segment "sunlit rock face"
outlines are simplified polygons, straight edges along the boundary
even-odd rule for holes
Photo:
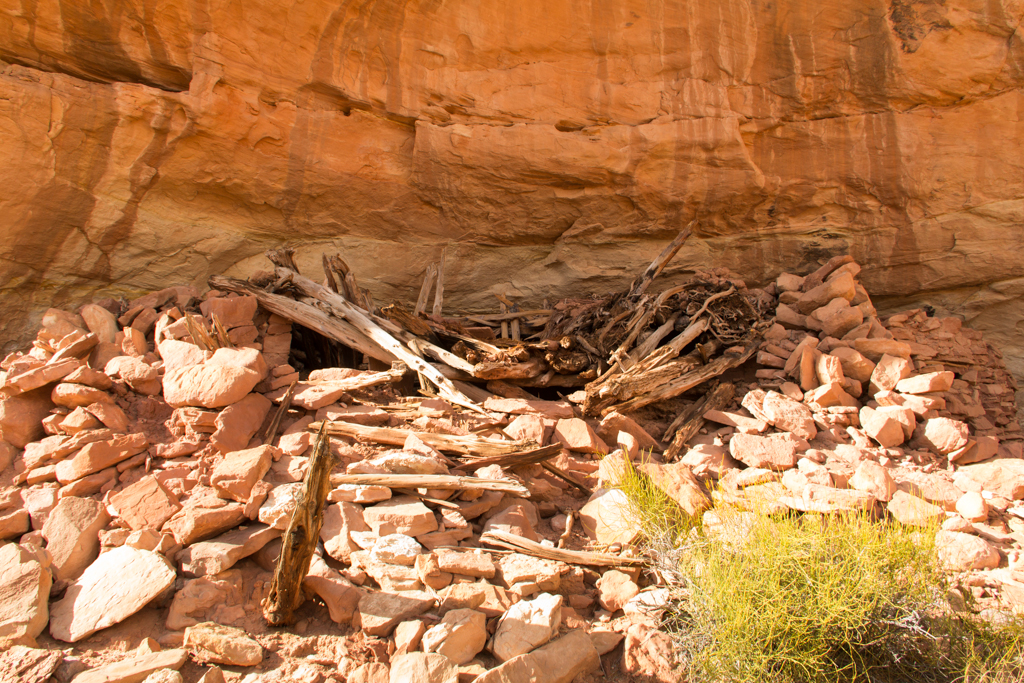
[[[622,286],[681,227],[696,217],[696,232],[668,273],[681,274],[705,265],[724,265],[755,281],[785,270],[805,271],[822,257],[848,251],[865,265],[864,282],[884,302],[922,302],[969,316],[1023,371],[1024,127],[1022,5],[1017,0],[818,0],[739,0],[550,2],[487,0],[229,2],[225,0],[57,0],[48,3],[0,0],[0,258],[3,262],[0,342],[20,341],[46,305],[78,302],[99,293],[119,295],[180,282],[202,282],[212,272],[246,273],[264,265],[262,250],[288,242],[300,246],[300,266],[314,272],[323,249],[339,250],[378,300],[414,299],[425,265],[449,245],[445,298],[451,308],[492,307],[494,291],[527,300]]]

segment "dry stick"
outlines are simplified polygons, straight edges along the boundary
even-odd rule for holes
[[[509,326],[508,321],[502,320],[500,324],[500,338],[507,339],[509,335]],[[502,315],[508,313],[508,306],[503,302],[499,304],[499,309]]]
[[[431,289],[436,278],[437,266],[434,262],[427,266],[417,301],[414,311],[414,316],[419,316],[425,313],[427,301]]]
[[[481,413],[485,412],[478,405],[460,392],[451,382],[435,369],[417,356],[398,340],[379,325],[364,311],[337,294],[307,278],[294,274],[291,283],[304,294],[315,298],[330,307],[337,316],[345,320],[365,336],[397,358],[407,363],[409,367],[420,373],[437,386],[442,397],[451,402]],[[276,275],[283,276],[288,272],[280,267],[276,269]]]
[[[604,553],[599,553],[551,548],[540,544],[518,535],[498,530],[490,530],[479,537],[482,543],[515,551],[525,554],[546,559],[590,566],[619,566],[639,564],[643,561],[639,558],[631,558],[621,557]]]
[[[313,453],[288,526],[282,538],[281,551],[268,596],[262,605],[264,618],[270,626],[280,626],[291,623],[294,611],[304,602],[302,582],[309,570],[310,562],[317,545],[323,521],[323,510],[330,487],[329,473],[333,465],[333,458],[328,447],[329,439],[322,429],[317,438]]]
[[[442,251],[437,272],[437,277],[435,295],[432,311],[432,315],[436,317],[440,317],[442,312],[444,285],[444,273],[446,264],[447,246]]]
[[[393,494],[404,495],[416,498],[422,501],[446,508],[457,510],[461,510],[461,506],[446,500],[436,499],[419,493],[415,490],[411,489],[400,489],[396,488],[392,490]]]
[[[385,486],[389,488],[414,489],[422,488],[442,490],[479,490],[509,493],[525,497],[529,496],[529,490],[517,482],[506,480],[435,474],[340,474],[329,477],[333,486],[349,484],[372,486]]]
[[[201,349],[211,351],[217,351],[218,345],[207,331],[203,322],[191,314],[185,312],[185,323],[186,329],[193,340]]]
[[[580,490],[588,496],[593,495],[593,490],[584,483],[578,479],[574,475],[559,468],[547,462],[540,462],[541,466],[550,473],[572,485]]]
[[[216,314],[212,312],[211,317],[213,330],[216,334],[218,343],[221,348],[234,348],[234,346],[231,342],[227,332]]]
[[[462,436],[408,431],[410,430],[381,427],[371,427],[343,422],[327,422],[327,434],[341,436],[388,445],[402,446],[411,433],[428,445],[440,451],[479,457],[490,457],[535,449],[537,445],[531,441],[509,441],[505,442],[493,441],[474,436]],[[311,431],[319,430],[321,423],[313,423],[307,428]]]
[[[714,387],[700,399],[683,411],[679,415],[665,432],[666,436],[671,438],[671,444],[665,452],[666,460],[672,461],[682,452],[685,445],[700,429],[704,423],[704,415],[711,410],[720,410],[729,404],[736,392],[733,383],[723,382]],[[670,440],[665,437],[664,442]]]
[[[504,468],[538,463],[561,454],[562,446],[560,442],[537,449],[523,452],[484,458],[480,458],[459,464],[453,469],[458,470],[470,468],[478,468],[496,464]]]
[[[682,230],[679,234],[648,267],[638,280],[632,286],[626,298],[635,301],[643,294],[654,279],[660,274],[667,264],[677,253],[691,234],[697,220],[693,220],[687,227]]]
[[[273,419],[267,430],[264,440],[264,445],[271,445],[275,439],[283,417],[289,409],[297,386],[297,381],[293,381],[289,386]]]
[[[571,536],[573,528],[575,516],[575,512],[571,509],[566,511],[566,529],[560,537],[557,544],[558,549],[564,548]]]
[[[330,316],[319,309],[285,296],[269,293],[245,281],[214,275],[209,280],[210,287],[255,296],[263,308],[295,323],[302,325],[371,357],[386,362],[393,362],[397,357],[366,336],[348,321]]]

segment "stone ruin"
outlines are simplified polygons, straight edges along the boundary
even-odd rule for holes
[[[108,299],[46,313],[32,347],[6,356],[0,369],[0,619],[0,673],[18,681],[306,681],[419,683],[636,680],[677,680],[671,639],[657,627],[669,593],[645,564],[637,523],[616,483],[626,460],[690,515],[712,524],[721,505],[768,515],[866,511],[911,527],[937,524],[939,559],[986,617],[1024,610],[1024,444],[1014,399],[1015,383],[994,347],[956,317],[935,317],[922,308],[880,316],[850,256],[835,257],[805,275],[784,274],[763,288],[750,287],[723,268],[698,273],[681,285],[661,286],[658,276],[690,234],[685,230],[622,292],[539,302],[501,301],[498,313],[455,314],[444,309],[445,263],[429,266],[418,299],[377,308],[340,256],[324,257],[323,274],[301,273],[286,249],[268,253],[274,270],[253,271],[247,279],[212,277],[210,290],[173,286],[129,301]]]

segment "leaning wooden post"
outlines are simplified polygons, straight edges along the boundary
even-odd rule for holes
[[[270,626],[281,626],[291,623],[294,611],[303,603],[302,582],[309,570],[311,559],[317,544],[323,521],[323,510],[330,487],[330,472],[334,463],[329,447],[329,439],[324,426],[320,429],[291,520],[282,538],[282,548],[268,596],[263,604],[263,616]]]

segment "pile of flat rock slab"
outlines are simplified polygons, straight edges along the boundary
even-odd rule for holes
[[[75,311],[49,310],[31,348],[3,359],[0,369],[0,679],[25,681],[288,681],[501,683],[679,679],[671,638],[657,629],[669,592],[645,566],[628,502],[615,484],[626,459],[689,513],[712,525],[723,506],[750,514],[828,514],[861,509],[904,525],[937,525],[940,559],[958,578],[959,606],[993,618],[1024,609],[1024,441],[1015,417],[1014,384],[995,349],[957,318],[929,316],[923,309],[880,317],[857,278],[860,266],[843,256],[804,276],[784,274],[764,288],[750,289],[723,270],[704,275],[704,282],[769,306],[767,325],[742,341],[749,358],[660,403],[602,408],[603,393],[569,386],[562,395],[501,381],[456,384],[467,406],[421,391],[416,368],[364,358],[363,368],[307,368],[293,348],[294,322],[263,307],[255,296],[173,287],[129,301],[98,300]],[[269,628],[261,611],[305,477],[317,428],[325,426],[334,463],[318,544],[302,586],[306,599],[287,628]],[[715,358],[700,359],[697,337],[673,350],[691,374]],[[632,367],[625,361],[594,380],[606,388]]]

